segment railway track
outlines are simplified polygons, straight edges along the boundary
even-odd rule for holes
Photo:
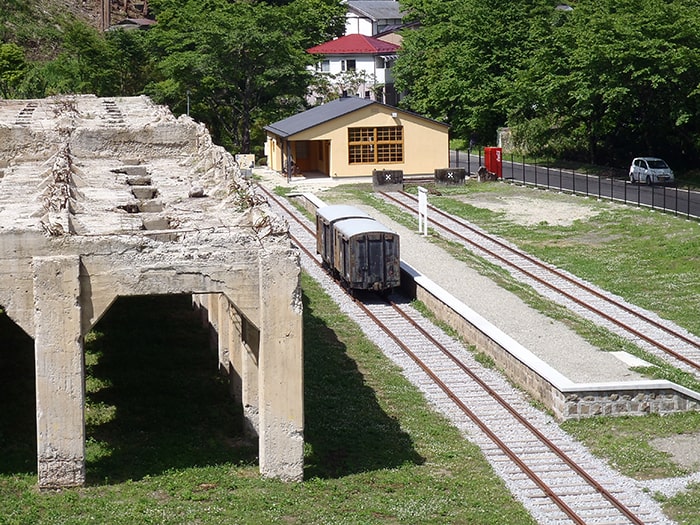
[[[453,421],[456,426],[478,444],[494,468],[540,524],[576,523],[643,524],[669,523],[655,504],[628,479],[620,476],[606,467],[566,434],[547,416],[531,407],[527,400],[496,372],[482,367],[462,345],[426,320],[400,297],[393,296],[388,300],[372,295],[359,302],[343,292],[346,308],[391,359],[405,370],[410,380]],[[286,202],[263,189],[275,211],[289,220],[292,239],[303,252],[302,258],[305,269],[337,295],[340,288],[325,272],[315,251],[315,233],[310,222]]]
[[[547,264],[460,218],[446,213],[436,207],[428,205],[431,227],[444,237],[458,242],[474,253],[495,264],[508,270],[514,277],[529,284],[540,293],[636,344],[643,349],[676,367],[700,378],[700,339],[678,326],[636,306],[627,303],[619,297],[598,288],[566,272]],[[418,198],[405,192],[391,193],[381,193],[382,198],[408,212],[418,214]]]

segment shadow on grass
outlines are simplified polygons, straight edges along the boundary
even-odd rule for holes
[[[336,478],[355,473],[394,468],[406,463],[421,464],[424,460],[415,450],[410,436],[402,430],[398,421],[390,416],[381,408],[374,390],[366,384],[363,374],[358,368],[355,360],[348,356],[346,346],[338,340],[334,331],[315,313],[306,293],[303,297],[304,304],[305,398],[305,437],[307,448],[305,478]]]
[[[86,417],[88,441],[88,483],[93,484],[118,482],[161,473],[171,469],[207,466],[228,463],[255,463],[258,447],[242,442],[241,413],[229,394],[227,380],[219,375],[217,355],[209,347],[209,336],[192,307],[190,296],[153,296],[133,298],[120,298],[97,325],[86,345],[88,408]]]
[[[37,471],[36,460],[35,374],[34,361],[34,341],[2,311],[0,311],[0,474],[26,473],[35,475]]]
[[[227,380],[218,373],[216,353],[209,349],[209,334],[192,308],[189,296],[119,298],[86,339],[86,389],[87,473],[89,485],[122,482],[181,468],[209,466],[227,463],[257,465],[257,445],[243,441],[241,410],[230,397]],[[360,472],[397,467],[407,462],[418,464],[424,462],[397,421],[385,413],[346,348],[321,318],[315,315],[308,297],[304,294],[305,370],[305,437],[307,444],[305,478],[333,478]],[[36,455],[33,341],[4,314],[0,316],[0,474],[36,473]]]

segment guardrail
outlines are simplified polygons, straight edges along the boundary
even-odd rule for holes
[[[674,185],[646,185],[637,183],[633,184],[628,181],[628,175],[624,170],[610,169],[603,173],[590,173],[527,162],[524,156],[519,162],[513,154],[503,156],[502,176],[505,182],[552,189],[568,193],[610,200],[666,212],[679,216],[696,219],[700,218],[700,195],[689,186],[684,187],[678,182]],[[468,173],[475,173],[483,163],[482,150],[473,152],[454,151],[451,164],[456,167],[465,167]]]

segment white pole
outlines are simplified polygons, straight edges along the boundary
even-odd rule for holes
[[[418,210],[419,214],[419,232],[426,236],[428,235],[428,212],[427,197],[428,191],[426,188],[418,186],[419,202]]]

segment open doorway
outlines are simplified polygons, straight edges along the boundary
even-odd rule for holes
[[[330,140],[315,140],[313,141],[295,141],[291,142],[292,156],[299,169],[301,174],[305,177],[328,177],[330,174]]]
[[[85,339],[86,389],[87,483],[116,482],[158,474],[170,469],[220,464],[224,462],[249,462],[256,465],[257,443],[249,444],[243,440],[241,409],[231,398],[226,378],[219,373],[217,355],[211,348],[208,328],[203,326],[199,312],[193,310],[190,295],[119,298]]]

